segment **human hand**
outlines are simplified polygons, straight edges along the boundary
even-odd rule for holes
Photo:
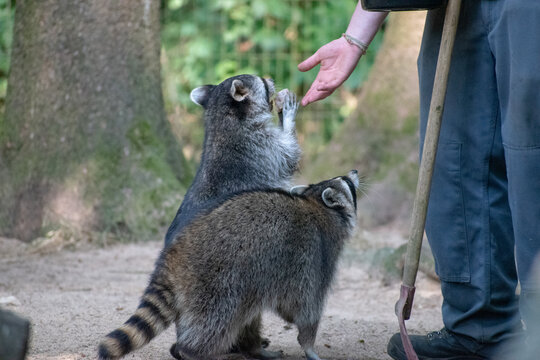
[[[350,75],[353,71],[363,53],[361,49],[354,45],[350,44],[342,37],[319,48],[316,53],[298,65],[298,69],[303,72],[307,71],[313,68],[320,63],[320,68],[316,78],[310,88],[301,101],[302,107],[311,103],[325,98],[334,92]]]

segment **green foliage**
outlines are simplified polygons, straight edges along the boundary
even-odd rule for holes
[[[9,68],[11,44],[12,42],[13,18],[14,12],[14,0],[0,0],[0,112],[3,112],[3,104],[5,100],[7,85],[7,77]]]
[[[197,161],[202,143],[202,124],[193,121],[200,112],[190,101],[189,94],[192,89],[206,83],[216,83],[228,77],[241,73],[252,73],[273,78],[279,88],[289,88],[301,96],[306,92],[316,75],[316,69],[304,74],[295,68],[298,63],[314,53],[319,47],[340,36],[345,29],[357,3],[356,0],[333,1],[327,0],[275,0],[271,2],[264,0],[162,0],[162,17],[163,69],[164,89],[167,112],[176,134],[185,149],[185,157],[192,164]],[[354,93],[366,78],[382,39],[380,31],[369,50],[344,86],[332,97],[302,110],[299,115],[298,130],[304,151],[308,157],[321,151],[326,143],[330,141],[354,106],[354,102],[346,102],[343,97]],[[0,0],[0,118],[6,93],[9,65],[15,0]]]
[[[317,74],[316,69],[304,74],[297,70],[297,64],[313,54],[319,47],[340,36],[345,30],[357,4],[356,0],[331,1],[326,0],[218,0],[163,0],[162,5],[162,42],[165,56],[163,70],[168,111],[175,107],[181,107],[182,114],[171,121],[179,121],[181,130],[190,126],[184,122],[183,117],[199,112],[189,99],[191,89],[206,83],[217,83],[228,77],[242,73],[252,73],[273,78],[279,88],[289,88],[300,96],[306,92]],[[354,102],[344,102],[344,96],[354,93],[366,78],[382,39],[381,31],[372,43],[368,52],[362,59],[355,71],[339,92],[327,100],[313,104],[301,111],[299,115],[298,128],[304,151],[307,155],[316,154],[334,135],[343,121],[351,112]],[[182,131],[183,144],[193,142],[197,148],[202,141]]]
[[[170,0],[163,3],[162,30],[163,45],[166,51],[168,64],[165,75],[172,76],[177,88],[176,98],[170,99],[186,105],[189,103],[189,93],[191,89],[206,82],[218,82],[234,74],[254,72],[258,74],[275,78],[279,81],[281,86],[287,86],[297,91],[305,90],[315,77],[315,72],[303,74],[296,70],[297,63],[315,52],[319,47],[336,38],[345,30],[358,1],[286,0],[277,0],[270,2],[263,0],[209,0],[205,1],[189,0]],[[347,85],[348,89],[356,89],[365,78],[381,40],[379,35]]]

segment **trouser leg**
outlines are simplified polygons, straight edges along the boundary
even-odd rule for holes
[[[436,159],[426,225],[426,231],[436,262],[436,269],[440,278],[443,297],[442,313],[445,326],[453,332],[473,339],[480,343],[495,343],[511,338],[514,329],[519,326],[518,303],[515,294],[517,279],[514,263],[514,241],[510,208],[508,202],[505,158],[501,138],[501,123],[494,60],[488,40],[488,32],[484,22],[486,14],[485,1],[464,1],[453,54],[438,150]],[[444,10],[428,12],[419,64],[421,103],[421,143],[424,138],[444,15]]]
[[[532,275],[534,262],[540,252],[540,21],[540,1],[504,0],[492,21],[493,26],[490,32],[489,39],[496,61],[496,73],[499,96],[501,105],[502,135],[507,167],[509,196],[516,247],[516,260],[519,278],[521,285],[520,310],[528,328],[535,326],[540,336],[540,324],[532,319],[540,319],[540,286],[538,278]]]

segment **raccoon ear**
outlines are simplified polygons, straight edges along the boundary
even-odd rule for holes
[[[360,181],[357,170],[351,170],[347,175],[347,177],[349,177],[353,183],[356,189],[358,189],[359,185],[360,185]]]
[[[232,98],[237,101],[241,101],[245,99],[249,93],[249,90],[244,84],[241,80],[235,79],[237,80],[233,80],[230,91]]]
[[[201,106],[205,108],[209,98],[209,95],[211,91],[214,87],[214,85],[206,85],[195,88],[191,91],[190,96],[191,100],[196,104]]]
[[[289,191],[291,195],[300,195],[304,193],[304,191],[310,186],[304,185],[300,185],[292,187]]]
[[[322,193],[322,199],[326,206],[330,208],[342,208],[343,206],[342,202],[340,200],[340,194],[334,189],[329,187],[325,189]]]

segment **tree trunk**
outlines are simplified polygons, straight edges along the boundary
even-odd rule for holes
[[[315,162],[310,176],[317,178],[344,173],[354,167],[365,175],[374,195],[365,199],[365,204],[359,204],[359,213],[364,225],[378,226],[402,216],[408,221],[410,202],[413,196],[417,177],[418,161],[418,130],[419,100],[416,62],[420,45],[425,16],[425,12],[400,12],[389,15],[383,42],[369,76],[358,97],[357,110],[347,119],[340,132],[334,137],[326,150]]]
[[[108,231],[141,237],[169,223],[180,200],[178,195],[181,187],[183,160],[178,144],[171,134],[164,114],[160,74],[159,1],[143,0],[45,0],[41,1],[17,0],[11,66],[9,77],[4,122],[0,124],[0,234],[28,241],[44,234],[47,230],[66,229],[73,231]]]

